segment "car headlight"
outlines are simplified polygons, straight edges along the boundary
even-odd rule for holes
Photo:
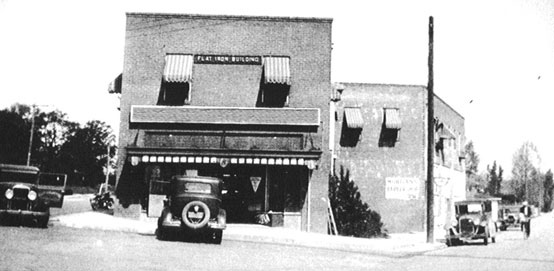
[[[8,199],[12,199],[14,195],[13,190],[8,188],[5,192],[5,197]]]
[[[481,222],[480,219],[474,219],[473,222],[475,226],[480,225]]]
[[[451,226],[455,226],[454,227],[458,225],[458,221],[455,219],[451,221]]]
[[[29,200],[33,201],[36,200],[37,196],[37,193],[36,192],[31,190],[30,192],[29,190],[28,196],[27,194]]]

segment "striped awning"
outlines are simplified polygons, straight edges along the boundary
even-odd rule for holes
[[[290,67],[290,58],[286,57],[264,57],[263,61],[264,69],[264,82],[267,83],[284,84],[289,85],[291,84]]]
[[[142,155],[140,156],[131,156],[130,158],[134,165],[139,163],[137,162],[148,163],[166,163],[199,164],[239,164],[267,165],[290,166],[306,166],[310,168],[314,168],[318,160],[299,158],[283,158],[265,157],[267,158],[259,157],[223,157],[201,156],[178,156],[156,155]]]
[[[112,94],[115,93],[121,93],[122,83],[122,73],[121,73],[112,81],[110,83],[108,87],[108,93]]]
[[[191,55],[174,54],[170,54],[165,56],[165,66],[163,74],[163,80],[166,82],[172,82],[183,83],[190,82],[192,78],[192,74],[193,56]]]
[[[443,125],[438,134],[440,139],[455,139],[456,137],[453,132],[449,131],[451,130],[444,126]]]
[[[345,107],[344,110],[345,122],[347,126],[347,128],[354,129],[359,129],[363,128],[363,123],[364,123],[361,109],[358,107]]]
[[[398,108],[385,108],[384,111],[384,122],[385,128],[390,129],[401,129],[401,121],[400,117],[399,110]]]

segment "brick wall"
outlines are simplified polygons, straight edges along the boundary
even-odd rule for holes
[[[155,105],[158,100],[165,61],[164,56],[171,53],[194,54],[279,56],[290,57],[291,82],[288,107],[299,108],[319,108],[322,116],[328,116],[328,95],[331,89],[330,78],[331,44],[331,19],[263,17],[188,15],[128,13],[125,43],[125,52],[122,87],[119,147],[122,151],[127,146],[132,145],[142,133],[137,129],[129,129],[129,115],[131,105]],[[255,107],[262,78],[262,65],[238,65],[194,64],[190,106]],[[330,159],[329,154],[324,152],[318,167],[311,176],[310,191],[312,199],[310,226],[316,231],[326,231],[326,206],[320,197],[326,197]],[[315,145],[320,148],[327,146],[328,118],[323,118],[318,130],[313,136]],[[125,156],[120,154],[118,180],[125,165]]]
[[[387,229],[392,232],[402,232],[424,229],[426,210],[425,192],[426,170],[427,121],[426,88],[421,86],[345,83],[339,83],[345,87],[337,104],[336,139],[336,169],[342,166],[350,171],[350,176],[359,187],[363,200],[368,203],[370,207],[380,213]],[[344,133],[344,107],[359,107],[362,113],[364,124],[356,145],[341,146],[340,140]],[[392,145],[379,144],[383,134],[384,108],[398,108],[401,121],[401,128],[398,133],[398,140]],[[463,137],[464,131],[463,118],[440,98],[435,97],[435,116]],[[406,180],[418,184],[410,186],[417,191],[415,197],[403,198],[387,195],[387,180]],[[454,170],[462,172],[459,168]]]

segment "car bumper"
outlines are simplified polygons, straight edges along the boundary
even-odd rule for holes
[[[164,230],[191,230],[195,231],[212,230],[223,230],[226,228],[226,224],[220,223],[218,223],[216,219],[215,221],[211,220],[207,223],[205,227],[198,229],[192,230],[194,229],[190,229],[179,219],[173,219],[171,215],[168,215],[161,221],[160,226],[164,228]]]
[[[3,222],[12,223],[24,224],[39,223],[44,223],[48,221],[50,216],[49,212],[43,212],[23,210],[0,210],[0,222],[5,223]]]
[[[453,239],[469,241],[470,240],[482,239],[486,237],[486,233],[482,232],[484,233],[479,232],[477,233],[460,233],[453,229],[450,229],[448,234],[444,237],[447,239]]]

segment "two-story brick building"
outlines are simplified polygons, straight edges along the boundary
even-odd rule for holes
[[[427,160],[427,88],[422,86],[349,83],[339,83],[331,105],[330,122],[334,122],[330,137],[332,142],[329,146],[334,157],[335,170],[342,166],[359,187],[362,198],[374,210],[380,213],[387,229],[392,232],[402,232],[424,229],[426,218],[426,197],[425,192]],[[465,199],[465,179],[463,158],[464,134],[464,118],[436,95],[434,102],[436,151],[435,162],[435,221],[437,234],[444,232],[444,223],[449,220],[453,201]]]
[[[230,222],[253,222],[256,214],[271,213],[272,223],[305,231],[326,232],[327,204],[321,199],[327,197],[330,154],[321,147],[327,145],[328,128],[328,112],[331,58],[331,19],[274,17],[128,13],[127,18],[123,72],[120,80],[121,96],[117,194],[123,208],[119,212],[137,216],[141,209],[150,216],[159,216],[162,204],[164,184],[174,175],[197,175],[221,177],[224,181],[224,204]]]

